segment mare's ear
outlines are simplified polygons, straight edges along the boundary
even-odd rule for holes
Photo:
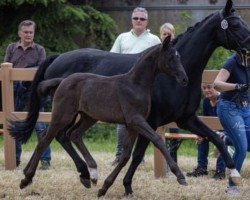
[[[223,9],[223,13],[224,17],[229,16],[231,12],[234,12],[233,5],[233,4],[232,0],[227,0],[227,2],[224,8]]]
[[[167,50],[170,46],[171,36],[167,36],[164,40],[162,44],[162,51],[163,51]]]

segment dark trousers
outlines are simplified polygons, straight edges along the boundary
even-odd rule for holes
[[[26,87],[20,82],[14,82],[14,103],[15,111],[24,111],[27,106],[28,101],[29,103],[30,94],[30,90]],[[38,139],[41,138],[43,133],[46,128],[46,124],[44,122],[40,122],[36,124],[35,129]],[[15,141],[16,145],[16,158],[17,162],[22,160],[21,159],[22,147],[20,141],[17,140]],[[49,146],[44,150],[44,151],[42,155],[41,156],[40,160],[44,160],[49,161],[51,160],[51,150]],[[40,111],[44,111],[44,107],[42,107],[41,106]]]
[[[198,167],[200,167],[207,170],[208,161],[209,147],[209,141],[205,139],[199,144],[197,144],[198,154]],[[226,167],[225,163],[222,157],[223,156],[219,156],[216,163],[216,170],[225,171]]]

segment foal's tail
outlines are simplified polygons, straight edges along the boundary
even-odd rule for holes
[[[39,67],[32,82],[31,89],[31,94],[28,109],[28,114],[25,120],[19,121],[13,120],[9,120],[9,124],[8,129],[10,133],[11,136],[20,141],[23,143],[26,143],[30,137],[35,126],[39,115],[39,111],[42,106],[42,103],[43,99],[39,96],[37,92],[37,88],[40,82],[44,80],[44,75],[48,67],[59,55],[55,55],[47,58]],[[49,94],[44,94],[45,97]]]
[[[37,92],[40,97],[46,97],[46,96],[49,92],[50,91],[56,89],[60,83],[65,79],[63,78],[52,78],[54,79],[45,80],[39,83],[39,84],[37,88]]]

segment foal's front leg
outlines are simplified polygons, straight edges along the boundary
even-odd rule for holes
[[[123,149],[122,154],[120,160],[118,164],[109,176],[106,178],[102,187],[99,191],[98,193],[98,197],[104,196],[105,195],[107,191],[114,182],[119,173],[124,166],[125,166],[129,159],[130,158],[134,143],[137,136],[137,134],[131,130],[127,129],[126,133],[124,137]]]
[[[131,129],[133,129],[133,131],[138,133],[142,135],[146,138],[148,139],[161,151],[165,158],[169,166],[171,171],[174,173],[177,178],[177,181],[182,185],[187,185],[187,183],[183,174],[176,163],[172,158],[167,150],[165,145],[160,136],[155,133],[155,132],[149,125],[143,117],[137,117],[133,119],[132,120],[130,126]]]

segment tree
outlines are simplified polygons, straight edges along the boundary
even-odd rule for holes
[[[0,45],[1,43],[0,52],[0,56],[3,58],[7,45],[12,42],[18,40],[17,35],[17,26],[22,20],[29,19],[34,20],[37,25],[35,40],[36,42],[42,44],[46,49],[48,55],[52,54],[59,53],[79,48],[88,47],[93,47],[103,49],[105,50],[110,49],[115,37],[115,22],[107,15],[96,10],[88,4],[78,5],[73,5],[72,1],[62,0],[2,0],[0,3]]]

